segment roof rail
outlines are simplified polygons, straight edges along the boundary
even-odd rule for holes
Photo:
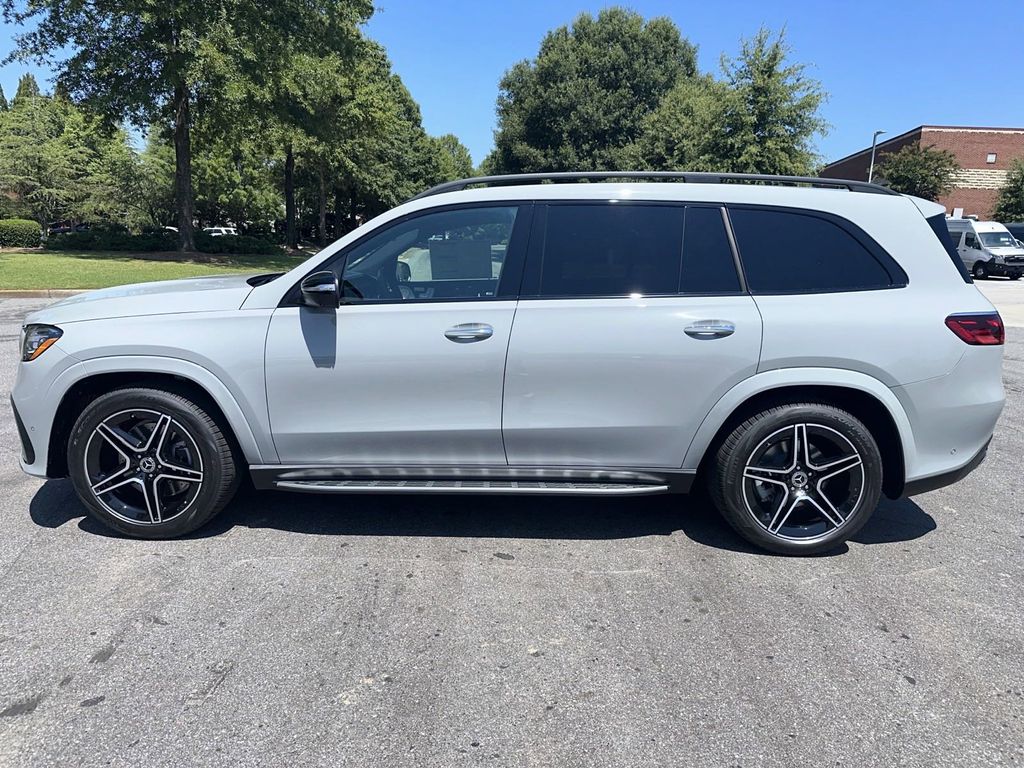
[[[471,186],[496,186],[525,183],[592,181],[603,181],[620,179],[639,180],[661,180],[686,183],[748,183],[842,189],[855,192],[895,195],[900,194],[888,188],[872,183],[848,180],[811,177],[758,174],[692,172],[658,171],[601,171],[597,172],[570,172],[530,173],[473,177],[442,183],[424,191],[409,199],[414,200],[448,192],[464,190]]]

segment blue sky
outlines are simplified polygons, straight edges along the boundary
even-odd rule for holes
[[[869,145],[872,131],[883,128],[893,135],[921,124],[1024,127],[1024,0],[992,0],[969,3],[946,0],[722,0],[635,0],[624,4],[647,16],[668,15],[698,48],[700,69],[717,72],[720,54],[736,54],[741,38],[753,34],[762,24],[774,29],[785,27],[795,60],[808,64],[831,96],[822,112],[833,128],[816,146],[827,161]],[[476,163],[491,149],[497,84],[504,71],[518,60],[534,57],[545,31],[570,22],[581,11],[596,12],[612,3],[573,0],[375,0],[378,9],[366,32],[386,46],[395,68],[421,106],[426,129],[432,134],[455,133],[470,149]],[[10,98],[23,65],[0,68],[0,85]],[[13,29],[0,21],[0,57],[10,51]]]

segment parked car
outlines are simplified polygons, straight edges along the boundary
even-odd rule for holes
[[[1024,250],[1005,226],[997,222],[950,218],[946,220],[947,229],[961,259],[976,279],[984,279],[993,275],[1005,276],[1013,280],[1019,279],[1024,273]]]
[[[622,496],[685,492],[702,483],[729,523],[753,544],[776,552],[806,554],[834,548],[865,525],[881,497],[912,495],[957,481],[981,463],[1002,407],[1002,321],[950,247],[942,206],[864,183],[754,176],[668,174],[671,183],[638,183],[617,172],[615,183],[601,183],[600,174],[532,175],[465,180],[438,186],[357,229],[286,274],[199,278],[112,288],[71,297],[29,316],[13,396],[26,473],[42,477],[70,476],[89,514],[116,531],[143,538],[179,537],[206,524],[231,498],[246,471],[257,488],[316,493],[463,493]]]
[[[84,232],[89,230],[89,226],[87,223],[68,221],[55,222],[49,225],[48,230],[48,235],[68,234],[78,232]]]
[[[203,229],[203,231],[213,237],[228,235],[237,236],[238,233],[236,227],[224,226],[218,226],[214,227],[207,227]]]

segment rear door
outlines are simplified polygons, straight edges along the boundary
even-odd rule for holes
[[[721,207],[613,201],[555,203],[537,206],[522,290],[508,350],[503,403],[503,438],[510,465],[674,468],[681,466],[687,447],[702,420],[725,391],[756,370],[761,339],[761,320],[753,301],[742,287]]]

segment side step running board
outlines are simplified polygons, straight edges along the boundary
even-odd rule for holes
[[[430,493],[521,494],[588,495],[615,495],[620,496],[657,494],[669,492],[669,485],[589,482],[470,480],[282,480],[274,483],[275,489],[313,493]]]

